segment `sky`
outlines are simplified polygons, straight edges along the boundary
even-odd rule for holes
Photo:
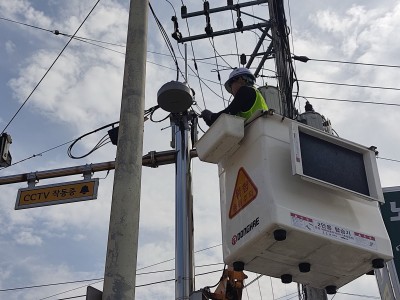
[[[83,159],[75,160],[67,156],[68,144],[41,154],[97,128],[119,120],[129,0],[101,0],[79,31],[76,36],[92,39],[89,44],[74,38],[6,130],[12,137],[11,153],[14,163],[35,156],[0,171],[0,176],[5,176],[115,160],[116,147],[110,143]],[[100,178],[98,198],[92,201],[51,206],[14,211],[18,188],[27,187],[27,182],[0,186],[0,299],[59,299],[83,295],[88,284],[102,290],[114,171],[95,173],[94,178]],[[368,86],[398,88],[399,68],[344,64],[312,60],[306,63],[295,62],[300,97],[295,104],[298,109],[304,112],[305,97],[311,102],[315,110],[331,120],[332,126],[341,137],[366,146],[377,146],[379,153],[378,165],[382,187],[400,186],[400,177],[398,172],[400,141],[396,124],[400,107],[394,106],[316,99],[311,97],[399,104],[398,90],[341,86],[305,82],[300,80],[329,82]],[[321,0],[289,1],[285,2],[292,53],[314,59],[342,61],[399,66],[397,30],[400,24],[400,1],[333,1]],[[1,98],[0,127],[4,129],[68,41],[68,37],[48,32],[56,30],[66,34],[73,34],[97,1],[58,1],[0,0],[0,91]],[[175,181],[173,164],[156,168],[143,168],[141,198],[137,285],[173,279]],[[232,67],[239,67],[238,54],[250,54],[258,41],[261,31],[215,37],[213,41],[205,39],[188,43],[189,83],[196,93],[197,106],[192,107],[198,112],[206,108],[215,112],[223,109],[229,100],[229,95],[219,83],[217,68],[223,85]],[[221,243],[219,193],[217,166],[194,159],[192,165],[193,179],[196,274],[222,270],[223,263]],[[153,17],[149,12],[146,75],[145,109],[157,105],[157,92],[162,85],[176,78],[176,67]],[[206,23],[204,16],[183,20],[180,16],[181,4],[185,4],[189,12],[202,10],[202,1],[155,0],[150,3],[169,37],[174,29],[171,18],[176,12],[180,31],[185,36],[202,34]],[[244,299],[289,299],[297,294],[297,284],[283,285],[279,279],[263,276],[244,291]],[[145,121],[143,153],[170,150],[171,131],[168,119],[161,122]],[[335,300],[360,299],[359,294],[380,298],[374,276],[363,276],[338,290]],[[165,299],[174,297],[174,281],[136,288],[136,299]],[[237,15],[225,12],[210,15],[213,31],[233,28]],[[103,130],[80,141],[72,150],[76,156],[89,152],[107,132]],[[257,85],[276,85],[274,61],[269,59],[264,66],[263,77],[257,78]],[[220,276],[220,271],[196,277],[196,289],[215,284]],[[242,10],[256,17],[268,19],[268,6],[260,5]],[[87,282],[9,291],[4,289],[65,282],[92,279]],[[170,37],[180,68],[184,72],[183,46]],[[41,181],[37,185],[79,180],[82,175]],[[154,120],[162,120],[169,114],[159,108],[154,115]],[[256,18],[242,14],[244,25],[260,22]],[[198,72],[204,83],[200,84],[194,70],[193,57],[197,58]],[[222,0],[211,0],[210,7],[220,7],[227,3]],[[3,18],[38,27],[34,28],[7,21]],[[208,128],[201,119],[200,126],[204,131]],[[258,276],[249,272],[249,282]],[[149,274],[141,273],[163,271]]]

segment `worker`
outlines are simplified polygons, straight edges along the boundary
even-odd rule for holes
[[[268,110],[268,107],[262,95],[258,89],[254,87],[255,81],[255,77],[248,68],[235,68],[230,74],[228,79],[225,83],[225,89],[234,96],[232,102],[223,110],[217,113],[213,113],[206,109],[201,113],[200,117],[204,119],[205,123],[210,127],[222,113],[227,114],[234,115],[245,118],[246,120],[255,112],[259,110]]]

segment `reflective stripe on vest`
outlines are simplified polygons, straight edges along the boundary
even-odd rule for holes
[[[254,87],[253,87],[256,93],[256,99],[253,105],[248,111],[244,112],[239,112],[237,115],[237,116],[245,118],[246,120],[252,116],[253,114],[254,113],[259,110],[268,110],[268,107],[265,100],[262,95],[260,91]]]

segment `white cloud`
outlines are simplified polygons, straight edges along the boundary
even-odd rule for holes
[[[24,231],[19,233],[15,236],[15,241],[18,242],[16,243],[21,245],[36,246],[40,246],[43,242],[42,238],[39,236],[35,235],[31,232]]]
[[[14,53],[16,46],[12,41],[8,40],[9,41],[6,41],[5,45],[5,49],[7,53],[8,55],[9,53],[9,55]]]
[[[29,23],[33,25],[49,28],[51,24],[51,19],[47,16],[41,11],[37,10],[33,7],[29,1],[25,0],[18,0],[10,1],[2,0],[0,3],[0,10],[2,14],[12,19],[16,18],[24,21]]]
[[[77,234],[73,236],[73,240],[77,241],[81,241],[86,239],[87,237],[85,235],[81,234]]]
[[[108,179],[100,181],[99,200],[39,208],[15,212],[11,202],[1,201],[0,220],[1,245],[6,257],[0,266],[4,276],[0,276],[0,285],[11,286],[23,282],[45,283],[80,278],[90,278],[96,270],[103,270],[106,239],[111,200],[113,172]],[[74,40],[70,45],[29,101],[13,124],[23,138],[19,140],[18,155],[29,154],[36,148],[45,149],[51,143],[65,140],[119,119],[124,56],[119,54]],[[337,4],[342,10],[322,7],[320,1],[299,4],[292,0],[291,5],[298,7],[309,6],[307,12],[300,8],[292,10],[296,54],[317,58],[333,58],[371,62],[385,61],[392,62],[396,58],[397,44],[393,39],[399,18],[399,6],[379,10],[367,5]],[[142,197],[140,227],[139,267],[174,257],[174,169],[172,165],[151,169],[145,169],[142,176]],[[382,154],[396,158],[399,146],[396,140],[396,115],[387,110],[374,112],[374,108],[340,103],[316,101],[312,102],[317,110],[333,120],[333,124],[340,134],[366,143],[377,144]],[[200,249],[219,244],[221,239],[217,166],[195,161],[193,172],[194,197],[195,248]],[[64,2],[49,0],[47,10],[40,11],[38,4],[24,0],[8,1],[0,0],[0,10],[11,17],[44,27],[56,28],[68,33],[74,32],[91,7],[92,3],[76,0]],[[26,47],[26,59],[16,66],[17,74],[8,75],[10,87],[20,105],[50,65],[66,41],[38,35]],[[77,35],[124,45],[126,37],[127,7],[116,1],[101,1]],[[347,66],[309,62],[297,65],[298,78],[331,81],[354,81],[395,85],[397,77],[388,71],[379,72]],[[48,153],[40,159],[29,161],[6,170],[7,174],[62,167],[98,161],[113,160],[115,156],[115,147],[108,145],[84,160],[73,161],[65,159],[65,150]],[[146,109],[156,104],[158,89],[166,82],[175,78],[177,72],[147,63],[146,86]],[[345,98],[373,99],[394,96],[384,93],[349,91],[335,87],[302,84],[301,89],[306,95]],[[167,121],[160,124],[147,121],[145,125],[144,152],[168,150],[171,136]],[[137,289],[137,299],[157,299],[173,297],[174,281]],[[296,285],[284,286],[279,279],[264,277],[259,281],[263,294],[271,294],[271,280],[276,298],[296,291]],[[149,19],[149,50],[166,53],[167,49],[150,14]],[[221,246],[196,254],[196,264],[222,262]],[[258,38],[254,33],[237,34],[239,53],[250,54]],[[164,0],[157,4],[156,11],[169,34],[172,29],[171,8]],[[221,53],[237,53],[233,36],[215,37],[216,48]],[[206,63],[215,63],[214,53],[208,40],[194,42],[196,57],[213,57]],[[383,182],[394,184],[399,181],[394,164],[381,163]],[[16,294],[8,299],[38,299],[62,288]],[[222,100],[203,86],[207,107],[216,110],[223,108]],[[220,273],[196,278],[197,289],[218,282]],[[174,273],[167,273],[138,278],[139,284],[173,278]],[[216,67],[198,63],[201,77],[217,81],[217,74],[209,70]],[[174,68],[172,58],[148,53],[150,61]],[[194,18],[188,21],[193,32],[202,33],[204,28],[204,18]],[[216,23],[216,15],[212,16],[214,30],[222,29],[223,24],[233,24],[229,14]],[[2,187],[2,199],[15,199],[16,186]],[[190,84],[195,88],[198,105],[204,107],[201,92],[195,77],[190,77]],[[79,152],[89,148],[99,136],[85,139],[75,151]],[[255,282],[248,291],[251,298],[259,298],[259,290]],[[202,9],[201,3],[189,0],[188,11]],[[8,255],[15,252],[26,258],[21,265]],[[89,267],[85,265],[87,248],[95,263]],[[354,291],[365,278],[361,279],[342,291]],[[63,130],[47,136],[47,129],[55,125]],[[166,113],[160,110],[155,115],[155,120],[165,117]],[[296,20],[297,13],[310,14],[310,20],[306,17]],[[237,63],[236,57],[225,57],[234,67]],[[268,8],[262,5],[255,13],[267,13]],[[153,269],[174,268],[171,262]],[[52,181],[41,180],[40,184],[65,181],[59,178]],[[207,83],[220,95],[219,85]],[[186,31],[185,21],[180,21],[180,31]],[[370,280],[367,285],[372,292],[377,290]],[[123,53],[125,48],[106,45]],[[230,71],[225,71],[221,73],[222,81]],[[181,5],[180,1],[174,1],[175,9]],[[189,45],[189,64],[193,67]],[[271,59],[266,67],[274,69]],[[19,47],[14,48],[14,54],[20,51]],[[219,65],[226,64],[218,57]],[[249,280],[256,277],[251,272]],[[62,246],[62,255],[57,255]],[[23,247],[27,245],[42,247]],[[9,243],[14,237],[15,243]]]

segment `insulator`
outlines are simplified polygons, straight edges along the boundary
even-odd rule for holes
[[[207,23],[207,26],[205,27],[205,31],[208,36],[211,36],[213,33],[213,29],[210,24],[211,23]]]
[[[243,23],[241,19],[242,18],[238,18],[236,24],[236,25],[238,29],[242,29],[243,27]]]
[[[244,53],[240,55],[240,62],[243,66],[244,65],[247,63],[247,58],[245,54]]]
[[[208,0],[207,2],[206,0],[203,4],[204,11],[207,12],[209,11],[210,7]]]
[[[187,8],[184,4],[182,7],[181,5],[181,16],[182,16],[187,14]]]

